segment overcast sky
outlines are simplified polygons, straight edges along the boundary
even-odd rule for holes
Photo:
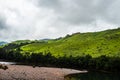
[[[91,32],[98,31],[115,28],[119,27],[120,23],[120,0],[0,0],[0,41],[12,41],[22,39],[33,39],[52,38],[56,38],[77,32]]]

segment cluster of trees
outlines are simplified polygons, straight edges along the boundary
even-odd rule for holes
[[[92,69],[99,70],[114,71],[119,71],[120,69],[120,58],[118,57],[108,57],[104,55],[96,58],[92,58],[90,55],[80,56],[72,57],[74,56],[69,56],[69,57],[65,55],[62,57],[57,57],[57,58],[53,56],[52,56],[50,52],[43,54],[42,52],[40,53],[24,53],[24,55],[21,53],[20,53],[19,49],[15,51],[6,51],[2,49],[0,49],[0,59],[4,59],[11,60],[15,61],[28,63],[32,63],[36,65],[49,66],[62,67],[67,68],[82,69]]]
[[[119,71],[120,69],[120,58],[116,57],[111,58],[113,57],[106,57],[105,55],[95,58],[93,58],[89,55],[85,55],[87,56],[83,56],[71,57],[73,56],[69,57],[64,57],[58,58],[58,62],[56,63],[60,63],[58,65],[69,68],[82,69],[99,70],[112,71]]]

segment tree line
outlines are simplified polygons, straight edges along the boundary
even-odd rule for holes
[[[114,71],[118,71],[116,72],[120,71],[120,58],[118,57],[108,57],[105,55],[99,56],[101,57],[93,58],[89,55],[80,56],[72,57],[74,56],[69,56],[69,57],[65,55],[63,56],[56,57],[54,56],[49,52],[43,54],[43,52],[37,53],[31,52],[30,54],[29,52],[21,53],[19,48],[16,50],[12,50],[6,51],[8,50],[2,50],[4,49],[0,48],[0,59],[10,60],[18,62],[27,63],[31,64],[29,63],[31,63],[37,66],[41,65],[42,66],[50,66],[55,67],[66,68],[81,69],[96,70]]]

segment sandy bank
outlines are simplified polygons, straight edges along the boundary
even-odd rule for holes
[[[60,68],[56,68],[42,67],[37,67],[33,68],[32,66],[16,65],[8,65],[7,64],[8,68],[9,69],[5,70],[0,69],[0,80],[64,80],[64,76],[69,74],[78,73],[84,73],[87,71],[82,71],[70,69]]]

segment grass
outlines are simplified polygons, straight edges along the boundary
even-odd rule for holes
[[[73,56],[82,56],[88,54],[92,56],[93,57],[98,57],[102,55],[110,56],[113,57],[115,56],[120,57],[120,29],[112,29],[114,30],[109,30],[98,32],[80,33],[76,33],[71,35],[67,35],[67,36],[62,38],[53,40],[49,40],[46,42],[41,43],[39,42],[32,43],[25,45],[24,45],[19,48],[23,51],[21,52],[32,52],[37,53],[44,52],[42,53],[51,52],[53,56],[57,56],[56,57],[65,55],[68,56],[72,55]]]

